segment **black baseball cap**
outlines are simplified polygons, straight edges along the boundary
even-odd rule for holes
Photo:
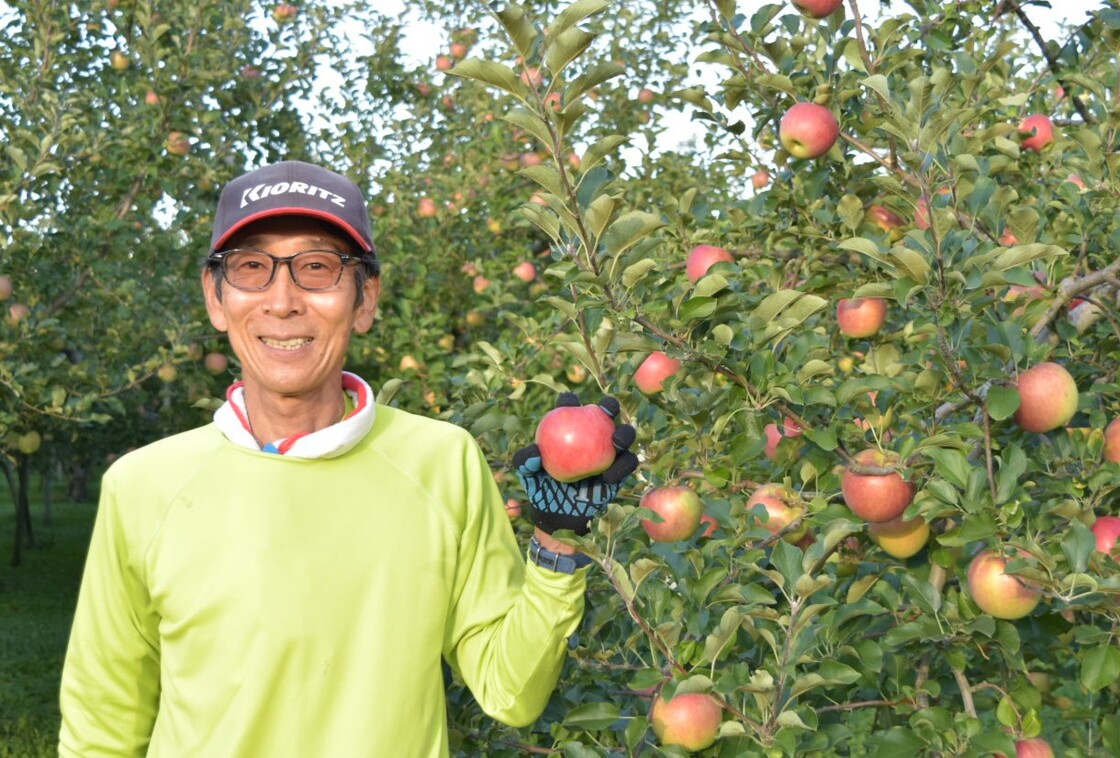
[[[210,247],[211,254],[220,249],[236,232],[252,222],[272,216],[299,215],[317,218],[335,225],[349,236],[367,253],[374,252],[368,210],[360,190],[354,182],[328,169],[301,161],[284,161],[251,171],[230,181],[223,189],[219,197]]]

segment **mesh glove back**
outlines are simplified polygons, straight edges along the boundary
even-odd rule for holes
[[[572,482],[559,482],[543,469],[538,445],[532,444],[519,450],[513,455],[513,464],[531,505],[530,517],[535,526],[550,534],[559,529],[570,529],[579,535],[588,533],[590,520],[601,513],[615,497],[621,484],[638,466],[638,458],[628,449],[636,437],[634,428],[627,424],[619,424],[611,437],[616,450],[616,456],[610,467],[600,474]],[[604,397],[598,404],[612,419],[619,413],[619,404],[614,397]],[[580,404],[573,393],[564,393],[558,398],[557,407]]]

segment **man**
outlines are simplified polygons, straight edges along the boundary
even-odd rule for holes
[[[342,368],[350,335],[370,330],[381,284],[364,200],[354,183],[321,167],[288,161],[244,174],[222,190],[202,285],[210,322],[228,335],[243,372],[209,425],[157,442],[123,457],[107,471],[62,678],[61,756],[443,756],[448,750],[441,660],[455,668],[489,715],[515,726],[537,719],[557,681],[567,642],[581,619],[587,559],[551,536],[556,527],[584,531],[635,466],[632,427],[616,427],[616,465],[602,476],[576,484],[558,484],[540,470],[538,452],[530,446],[515,457],[538,523],[528,562],[520,553],[491,472],[476,442],[460,428],[376,404],[370,386]],[[602,407],[615,414],[618,404],[607,398]]]

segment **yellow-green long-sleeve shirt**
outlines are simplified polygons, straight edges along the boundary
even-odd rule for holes
[[[333,459],[294,459],[232,445],[213,424],[157,442],[123,457],[106,474],[62,678],[60,756],[299,756],[445,756],[448,752],[441,656],[455,666],[486,713],[513,726],[536,720],[555,686],[570,637],[582,616],[586,569],[569,575],[525,564],[491,473],[475,441],[461,428],[378,405],[373,428],[354,449]]]

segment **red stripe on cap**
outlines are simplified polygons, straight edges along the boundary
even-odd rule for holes
[[[347,232],[359,245],[365,252],[369,252],[373,249],[352,226],[337,216],[331,213],[302,207],[282,207],[263,210],[250,215],[231,226],[219,239],[214,242],[211,252],[217,251],[238,231],[253,222],[268,217],[286,215],[297,215],[317,218],[331,223]]]

